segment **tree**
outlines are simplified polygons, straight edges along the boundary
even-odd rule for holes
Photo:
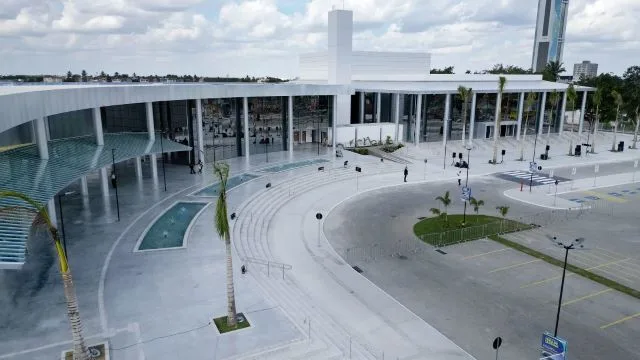
[[[73,77],[73,75],[71,71],[68,71],[66,75],[66,80],[71,81]]]
[[[500,133],[500,126],[501,122],[500,118],[501,116],[502,100],[502,96],[506,82],[506,78],[502,76],[499,77],[498,88],[495,117],[494,130],[494,134],[493,155],[492,162],[494,165],[497,164],[498,144],[498,137]]]
[[[226,256],[227,294],[227,325],[230,327],[236,327],[236,307],[234,290],[233,271],[231,245],[230,230],[227,213],[227,206],[226,189],[229,172],[229,165],[223,162],[214,163],[214,172],[219,181],[219,194],[216,205],[215,222],[216,230],[221,239],[225,242]]]
[[[524,161],[524,151],[526,136],[528,128],[529,115],[530,113],[529,109],[531,109],[535,103],[537,99],[537,93],[533,92],[528,92],[525,102],[525,124],[523,134],[521,141],[521,154],[520,161]]]
[[[616,142],[617,132],[619,120],[619,115],[620,109],[623,105],[623,101],[622,97],[618,91],[614,90],[613,90],[611,94],[614,100],[615,106],[616,104],[616,115],[614,129],[613,138],[612,151],[616,151]]]
[[[83,82],[87,82],[88,79],[86,70],[83,69],[81,73],[81,81]]]
[[[483,73],[488,74],[530,74],[532,70],[526,70],[523,68],[513,65],[507,65],[506,67],[501,64],[495,64],[491,69],[485,70],[484,69]]]
[[[28,196],[22,193],[11,191],[0,191],[0,199],[11,199],[13,203],[19,203],[24,205],[7,207],[3,207],[0,212],[15,215],[26,214],[35,215],[32,225],[34,227],[45,227],[53,242],[57,256],[59,265],[59,269],[63,280],[68,319],[70,323],[72,332],[74,359],[86,360],[90,359],[90,355],[84,339],[83,330],[75,288],[72,278],[71,272],[64,249],[60,240],[58,230],[54,225],[45,207],[40,204]]]
[[[550,95],[549,99],[552,105],[550,109],[549,118],[549,122],[547,134],[547,146],[549,143],[550,134],[551,130],[551,127],[554,122],[554,116],[557,112],[557,108],[559,101],[560,97],[560,93],[555,90],[553,90]],[[563,121],[563,119],[560,120]]]
[[[472,197],[471,197],[469,201],[473,208],[474,211],[478,216],[480,207],[484,205],[485,204],[483,200],[477,200],[476,198]]]
[[[433,74],[454,74],[454,66],[449,66],[442,69],[435,68],[430,70],[430,73]]]
[[[445,210],[444,213],[445,221],[449,221],[448,220],[447,210],[451,203],[450,192],[446,191],[444,195],[445,196],[438,196],[434,199],[439,202],[444,206]]]
[[[458,89],[458,94],[462,100],[463,104],[463,111],[462,122],[463,126],[462,131],[462,142],[464,143],[465,139],[467,115],[467,109],[469,105],[469,101],[472,95],[472,90],[471,88],[467,88],[463,86],[459,86]],[[470,130],[473,131],[473,129]]]
[[[500,215],[505,219],[508,213],[510,207],[505,205],[501,206],[495,207]]]
[[[603,94],[602,88],[597,88],[595,92],[592,100],[594,105],[596,106],[595,115],[595,124],[593,134],[593,140],[591,146],[591,153],[595,153],[595,147],[596,141],[597,129],[599,125],[599,118],[600,106],[602,102]]]
[[[627,105],[625,111],[628,115],[633,114],[632,118],[632,122],[635,123],[633,143],[632,148],[637,149],[638,131],[640,123],[640,66],[631,66],[623,73],[623,88],[627,101],[626,100]]]
[[[547,63],[543,71],[543,79],[549,81],[557,82],[560,74],[567,70],[563,67],[563,63],[558,61],[551,61]]]
[[[609,73],[603,73],[594,78],[585,79],[578,84],[603,90],[602,91],[602,100],[599,108],[600,110],[600,122],[607,123],[615,121],[616,115],[616,111],[615,100],[612,96],[612,90],[615,90],[624,94],[623,85],[624,87],[624,82],[622,78]],[[589,106],[596,107],[593,103]]]
[[[103,71],[101,71],[100,76],[101,78],[105,78],[107,76],[105,72]]]
[[[567,90],[566,95],[568,101],[572,112],[571,131],[569,150],[569,156],[573,156],[573,132],[575,116],[575,110],[577,97],[577,93],[573,85],[574,84],[570,84]]]

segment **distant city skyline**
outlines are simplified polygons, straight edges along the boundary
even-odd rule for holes
[[[318,0],[301,1],[287,0],[258,0],[230,2],[222,4],[197,0],[150,1],[146,0],[94,1],[83,3],[65,1],[11,0],[0,10],[0,74],[65,74],[68,69],[78,74],[84,68],[90,75],[103,71],[112,74],[116,71],[143,75],[188,74],[203,76],[268,76],[292,78],[298,75],[298,54],[327,49],[326,33],[327,13],[331,6],[342,7],[342,1]],[[530,68],[536,19],[536,2],[531,1],[526,12],[521,1],[511,0],[497,3],[487,0],[466,3],[450,0],[431,1],[427,3],[395,0],[344,0],[345,8],[353,9],[355,23],[354,50],[416,51],[432,53],[432,68],[454,66],[456,73],[488,69],[498,63]],[[621,74],[640,57],[640,46],[636,39],[640,26],[635,19],[640,15],[640,3],[626,0],[570,0],[562,62],[570,73],[573,64],[588,59],[599,64],[599,71]]]

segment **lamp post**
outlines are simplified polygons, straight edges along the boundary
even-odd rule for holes
[[[115,180],[113,185],[114,185],[116,195],[116,199],[117,213],[118,221],[120,221],[119,201],[118,190],[118,180],[116,171],[115,158],[115,153],[116,149],[114,147],[112,150],[112,172]]]
[[[162,130],[160,136],[161,153],[162,161],[163,178],[164,186],[164,190],[166,193],[167,189],[166,178],[165,161],[165,158],[163,146],[163,138],[165,133],[164,130]]]
[[[566,244],[557,240],[557,237],[548,237],[555,245],[561,247],[565,249],[565,255],[563,269],[561,284],[559,299],[558,303],[556,319],[554,333],[554,337],[556,337],[558,332],[558,327],[561,307],[562,303],[563,291],[564,286],[567,263],[569,250],[578,249],[584,249],[584,238],[578,238],[574,240],[570,243]]]
[[[63,245],[65,256],[69,257],[68,256],[67,254],[66,237],[63,215],[62,206],[62,197],[70,195],[75,194],[75,191],[71,191],[60,194],[58,194],[58,199],[60,218],[61,231],[62,235]]]
[[[465,149],[468,151],[467,160],[466,173],[465,188],[468,190],[469,167],[470,163],[470,155],[471,147],[467,146]],[[469,197],[465,197],[464,207],[463,216],[463,224],[467,223],[466,222],[466,216],[467,202],[469,201]],[[469,195],[470,197],[470,192]]]
[[[322,246],[321,245],[321,221],[323,217],[322,213],[318,212],[315,216],[318,221],[318,236],[317,234],[318,247]]]

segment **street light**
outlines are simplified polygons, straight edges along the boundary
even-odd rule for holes
[[[61,231],[62,235],[63,245],[65,256],[67,256],[66,235],[64,225],[63,213],[62,208],[62,197],[67,196],[75,194],[75,191],[70,191],[64,193],[58,194],[58,199],[60,218]]]
[[[576,250],[585,249],[583,244],[585,240],[584,238],[578,238],[574,240],[568,244],[558,241],[557,237],[546,236],[557,246],[565,249],[565,254],[560,292],[557,310],[556,320],[555,324],[554,337],[557,337],[559,319],[562,302],[563,292],[567,263],[569,250]]]
[[[116,200],[117,212],[118,221],[120,221],[119,201],[118,190],[118,185],[117,181],[118,181],[116,170],[115,159],[115,153],[116,149],[114,147],[112,150],[112,173],[115,180],[113,185],[115,189],[116,196]]]
[[[468,146],[464,148],[468,151],[467,160],[466,173],[465,188],[468,192],[468,181],[469,175],[470,155],[471,147]],[[466,216],[467,202],[469,201],[470,193],[469,191],[469,195],[465,197],[464,207],[463,218],[463,224],[467,223],[466,222]]]

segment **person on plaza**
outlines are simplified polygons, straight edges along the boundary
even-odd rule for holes
[[[111,176],[111,180],[112,186],[114,189],[117,187],[117,180],[115,172],[112,172]]]
[[[189,165],[190,170],[190,174],[196,174],[196,173],[194,168],[195,166],[194,162],[191,162]]]
[[[203,164],[201,160],[199,160],[198,163],[198,174],[202,174],[203,168]]]
[[[406,166],[405,165],[404,174],[404,182],[407,182],[408,171],[408,167]]]
[[[457,178],[458,182],[458,185],[460,188],[461,184],[461,180],[460,176],[461,172],[460,171],[457,173],[458,179]]]

